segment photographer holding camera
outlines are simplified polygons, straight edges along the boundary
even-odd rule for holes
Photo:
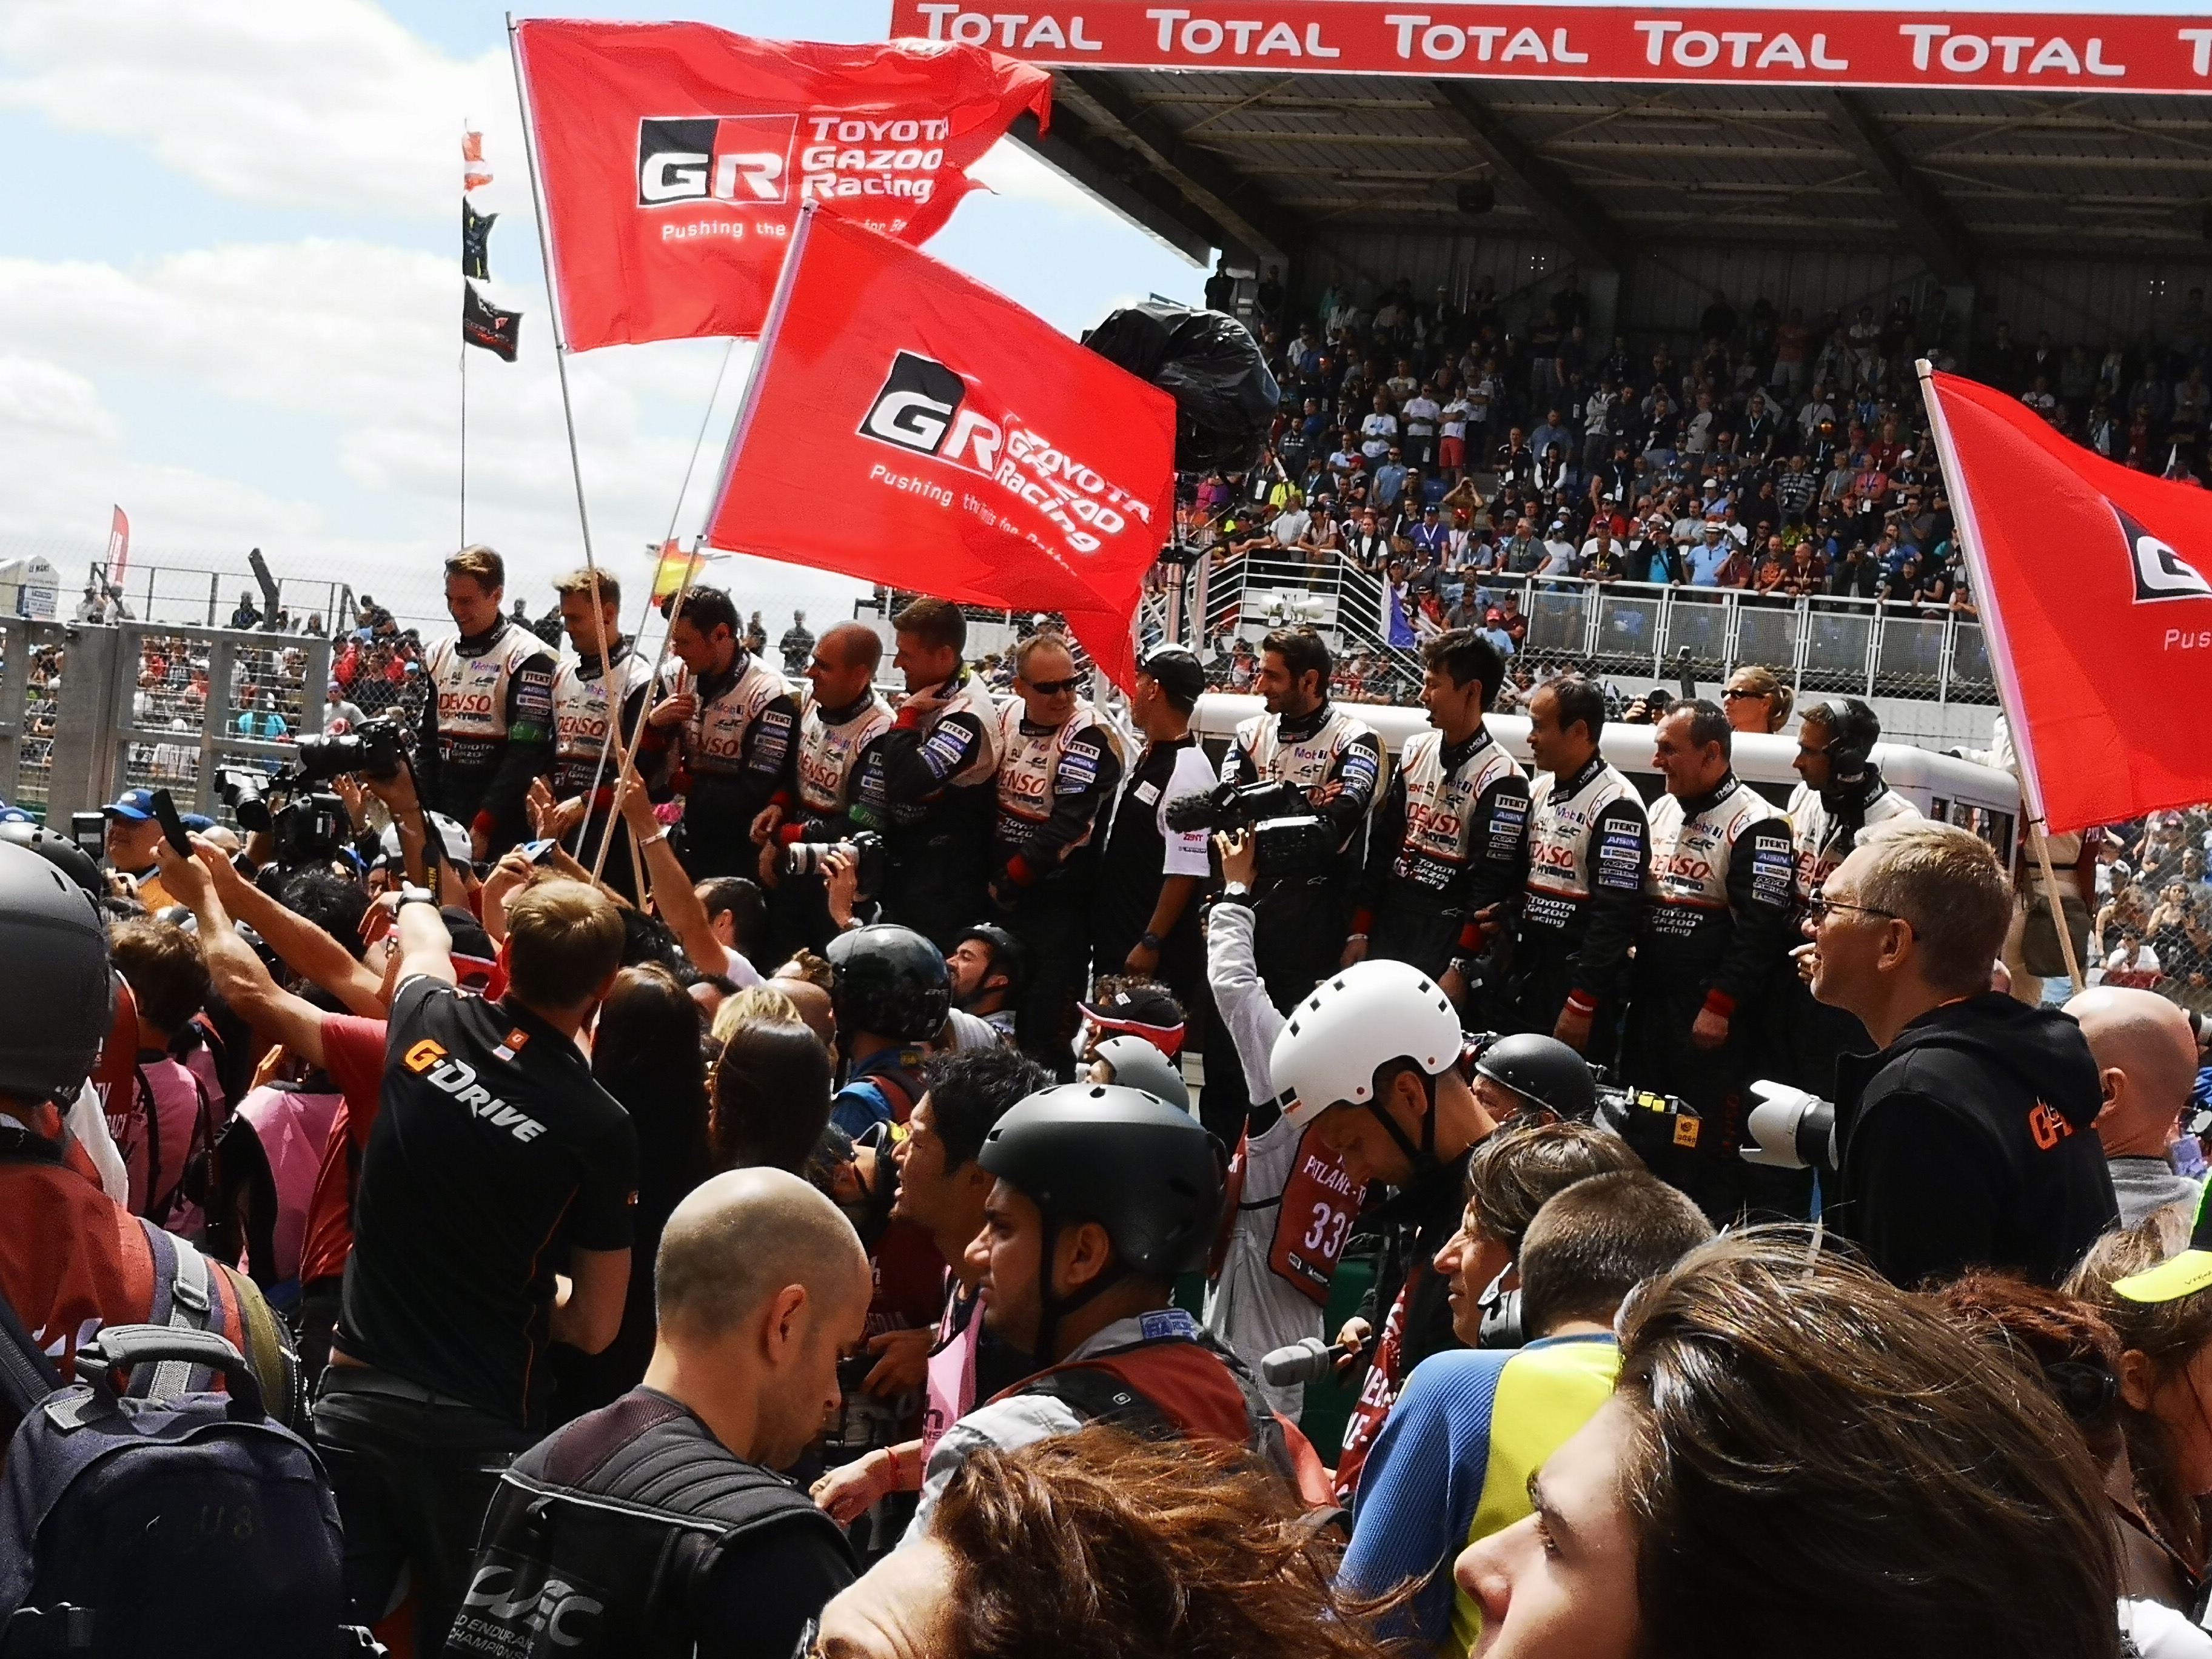
[[[1241,722],[1222,763],[1221,780],[1226,785],[1285,784],[1304,795],[1309,811],[1320,819],[1328,854],[1317,866],[1270,871],[1263,834],[1257,887],[1253,890],[1255,959],[1271,1000],[1284,1012],[1340,965],[1346,939],[1352,890],[1360,872],[1366,820],[1380,781],[1383,747],[1373,728],[1328,700],[1332,660],[1327,646],[1311,628],[1281,629],[1264,637],[1257,687],[1267,711]],[[1224,1055],[1222,1076],[1231,1080],[1238,1075],[1233,1055]],[[1241,821],[1212,825],[1224,830],[1244,826]]]
[[[2013,914],[2011,887],[1992,849],[1965,828],[1911,821],[1867,836],[1812,896],[1814,997],[1857,1015],[1881,1051],[1838,1061],[1835,1097],[1839,1174],[1825,1218],[1831,1231],[1861,1248],[1875,1270],[1905,1288],[1978,1266],[2014,1272],[2047,1285],[2057,1283],[2119,1214],[2095,1122],[2103,1102],[2097,1065],[2075,1020],[1990,990],[1991,970]]]
[[[769,891],[770,960],[779,960],[802,947],[819,951],[837,930],[827,908],[816,843],[856,843],[861,836],[877,843],[876,862],[882,862],[880,833],[887,819],[880,756],[872,748],[892,723],[892,709],[872,687],[882,647],[873,629],[849,621],[830,629],[814,645],[805,672],[811,690],[801,714],[793,783],[763,808],[751,825],[751,836],[762,848],[759,866],[762,883]],[[862,891],[874,897],[877,884],[866,882]]]
[[[1504,678],[1504,661],[1490,644],[1464,629],[1431,639],[1423,647],[1425,673],[1420,698],[1432,729],[1408,738],[1374,827],[1344,966],[1369,957],[1409,962],[1433,978],[1463,1010],[1498,910],[1520,890],[1525,878],[1530,793],[1526,774],[1489,735],[1483,718]]]
[[[1077,690],[1081,679],[1068,647],[1057,634],[1035,634],[1013,649],[1016,699],[1001,714],[999,724],[998,811],[992,851],[990,896],[1030,955],[1030,976],[1017,1024],[1020,1047],[1064,1079],[1072,1078],[1076,998],[1084,991],[1090,948],[1089,908],[1098,860],[1093,842],[1101,814],[1113,799],[1122,766],[1118,737]]]
[[[428,659],[428,695],[424,701],[416,751],[417,782],[425,805],[467,825],[477,860],[493,859],[524,838],[528,829],[525,804],[530,781],[551,770],[554,757],[553,688],[558,663],[542,641],[501,613],[505,566],[496,551],[477,544],[445,561],[446,604],[459,633],[434,646]]]

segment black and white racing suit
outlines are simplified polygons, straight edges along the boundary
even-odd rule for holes
[[[1649,852],[1648,823],[1641,799],[1627,779],[1596,755],[1569,779],[1542,773],[1532,783],[1528,872],[1499,1012],[1502,1030],[1551,1035],[1569,1003],[1592,1019],[1585,1057],[1594,1065],[1609,1063],[1614,1050],[1629,953],[1640,924]]]
[[[937,691],[947,698],[945,707],[927,714],[904,708],[877,741],[891,825],[891,868],[884,907],[887,919],[922,933],[945,951],[955,946],[963,930],[987,915],[988,860],[997,805],[993,782],[999,759],[999,712],[988,690],[972,669],[965,666]]]
[[[652,685],[652,665],[637,653],[630,639],[619,637],[612,643],[613,673],[605,672],[596,654],[561,663],[552,685],[556,755],[550,783],[556,799],[567,800],[592,796],[584,821],[565,840],[568,851],[588,865],[608,832],[618,770],[609,732],[617,720],[623,740],[640,731],[640,714],[647,702]],[[626,830],[617,823],[604,867],[605,879],[635,900]]]
[[[1373,826],[1352,933],[1369,934],[1367,957],[1408,962],[1436,979],[1456,965],[1472,988],[1486,951],[1476,912],[1510,902],[1522,891],[1527,875],[1530,787],[1522,768],[1481,727],[1465,744],[1450,744],[1433,728],[1407,739]]]
[[[1701,1121],[1695,1148],[1669,1145],[1650,1164],[1711,1209],[1732,1217],[1750,1168],[1737,1155],[1747,1086],[1766,1064],[1766,1006],[1790,973],[1794,857],[1789,819],[1730,772],[1712,791],[1690,799],[1663,794],[1650,808],[1650,857],[1622,1048],[1620,1074],[1633,1086],[1680,1095],[1698,1109]],[[1699,1048],[1692,1034],[1701,1013],[1728,1022],[1727,1038],[1716,1048]]]
[[[1118,785],[1121,767],[1119,740],[1088,702],[1079,702],[1066,723],[1053,728],[1031,723],[1018,696],[1001,713],[990,893],[1007,927],[1028,948],[1030,966],[1016,1024],[1019,1047],[1064,1078],[1072,1078],[1076,999],[1088,990],[1089,915],[1098,863],[1095,838]]]
[[[889,828],[883,769],[875,744],[893,722],[892,710],[872,689],[848,707],[826,708],[810,697],[802,711],[792,784],[773,803],[784,810],[774,842],[780,849],[800,842],[848,842],[857,830],[881,835]],[[824,884],[818,875],[781,874],[769,903],[769,958],[781,961],[800,945],[820,951],[836,931],[827,908]],[[880,898],[880,894],[863,892],[862,898]]]
[[[418,790],[424,808],[446,814],[482,837],[490,857],[506,851],[527,836],[526,796],[532,781],[550,770],[554,758],[554,654],[534,634],[503,617],[484,635],[445,638],[432,648],[428,663],[428,695],[424,697],[414,763]]]
[[[696,880],[724,875],[757,876],[759,854],[750,839],[751,823],[778,793],[787,787],[799,714],[796,700],[783,677],[741,649],[723,673],[698,678],[679,665],[669,686],[671,695],[692,694],[696,708],[676,733],[676,787],[685,798],[683,826],[684,866]]]

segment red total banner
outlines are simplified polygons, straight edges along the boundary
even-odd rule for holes
[[[1170,396],[1090,351],[1013,302],[913,248],[847,217],[811,208],[805,211],[708,520],[708,544],[969,604],[1064,612],[1075,635],[1118,685],[1133,684],[1132,621],[1144,577],[1172,526],[1176,408]]]
[[[803,203],[824,202],[888,234],[917,245],[934,234],[975,182],[965,173],[1024,109],[1048,121],[1051,77],[1039,68],[978,47],[908,40],[855,45],[757,40],[701,24],[528,20],[514,25],[514,47],[548,222],[564,344],[571,350],[672,337],[759,333]]]
[[[1959,376],[1923,372],[1923,380],[1991,655],[2013,728],[2031,805],[2039,803],[2054,834],[2212,799],[2212,750],[2199,721],[2212,694],[2212,490],[2149,477],[2110,462],[2061,436],[2018,399]]]
[[[1386,0],[1293,0],[1164,5],[1147,0],[1082,0],[1048,10],[984,9],[950,0],[892,0],[891,33],[996,49],[1050,65],[1577,80],[1652,83],[1895,88],[1980,88],[2202,93],[2212,88],[2212,16],[1982,12],[1946,10],[1781,9],[1499,4],[1402,4]]]

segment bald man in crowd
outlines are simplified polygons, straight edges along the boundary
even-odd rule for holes
[[[2197,1203],[2200,1183],[2173,1170],[2169,1156],[2197,1073],[2197,1049],[2188,1016],[2179,1006],[2146,989],[2097,986],[2075,995],[2063,1008],[2079,1022],[2098,1066],[2104,1103],[2094,1125],[2106,1152],[2124,1226],[2132,1227],[2158,1209],[2176,1202]]]
[[[506,1474],[484,1523],[471,1585],[446,1652],[467,1655],[529,1650],[541,1631],[560,1648],[617,1640],[633,1655],[788,1654],[826,1601],[856,1575],[842,1531],[778,1472],[795,1462],[841,1401],[836,1370],[839,1353],[860,1338],[872,1287],[866,1252],[844,1214],[808,1184],[781,1170],[756,1168],[720,1174],[695,1189],[670,1216],[656,1260],[657,1345],[642,1384],[610,1406],[574,1420],[518,1459]]]

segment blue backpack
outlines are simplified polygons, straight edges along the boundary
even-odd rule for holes
[[[252,1654],[258,1659],[322,1659],[383,1652],[365,1631],[348,1626],[340,1520],[319,1459],[301,1438],[266,1415],[261,1386],[237,1346],[189,1321],[107,1327],[76,1356],[77,1382],[66,1387],[0,1296],[0,1400],[20,1419],[0,1480],[0,1657],[159,1656],[163,1659]],[[205,1264],[179,1243],[180,1284]],[[117,1372],[131,1370],[132,1390],[119,1390]],[[228,1391],[211,1391],[217,1373]]]

